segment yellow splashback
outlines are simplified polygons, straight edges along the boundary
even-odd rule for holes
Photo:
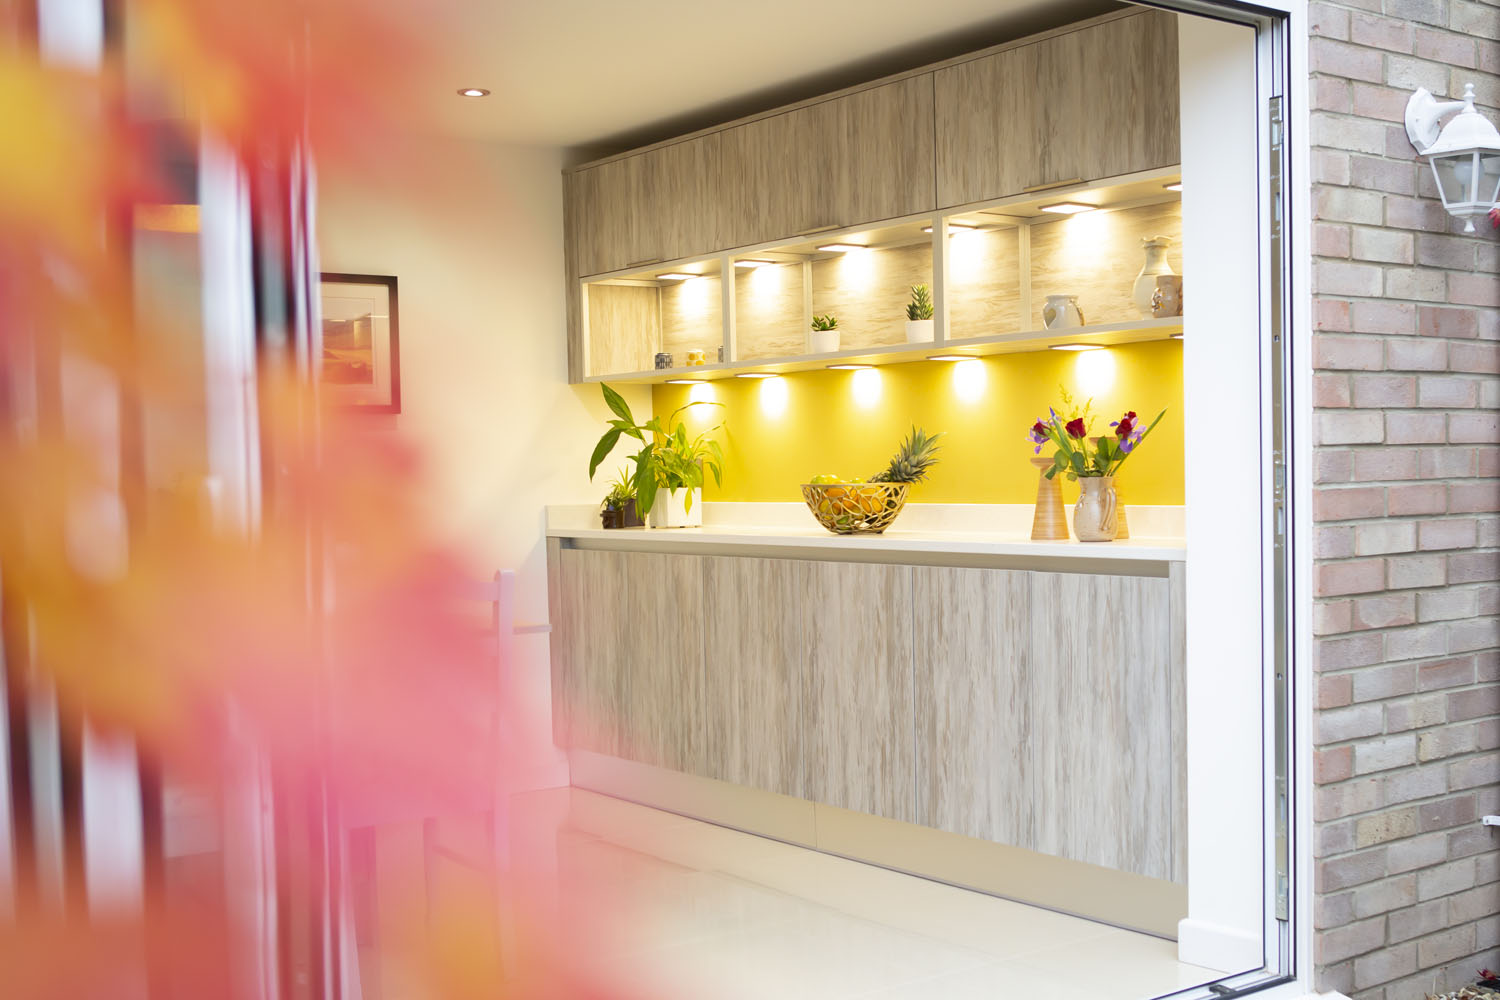
[[[1032,422],[1058,403],[1060,384],[1080,401],[1092,397],[1096,416],[1091,430],[1100,434],[1128,408],[1148,420],[1164,407],[1168,414],[1124,470],[1119,482],[1127,504],[1178,505],[1183,503],[1182,343],[1171,339],[1082,352],[1046,350],[957,362],[920,361],[857,371],[810,371],[763,380],[736,378],[719,379],[700,386],[653,385],[653,410],[663,416],[694,399],[712,399],[724,406],[693,406],[683,415],[693,431],[724,419],[725,470],[722,489],[709,482],[704,499],[755,502],[801,500],[799,485],[817,474],[869,477],[883,469],[912,424],[944,433],[939,465],[909,496],[912,502],[1029,503],[1035,500],[1037,472],[1031,464],[1032,446],[1023,439]],[[1077,490],[1064,482],[1065,498],[1071,501]]]

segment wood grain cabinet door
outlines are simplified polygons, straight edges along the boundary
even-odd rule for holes
[[[702,776],[802,798],[801,706],[804,659],[800,605],[803,596],[806,564],[801,561],[736,557],[707,557],[704,562],[704,714],[703,755],[694,771]]]
[[[559,607],[555,614],[559,633],[553,641],[562,649],[553,677],[554,725],[557,738],[564,747],[614,755],[621,747],[620,733],[624,705],[620,657],[629,630],[628,609],[619,596],[628,584],[629,567],[623,553],[591,551],[564,548],[558,553],[558,580]]]
[[[1165,11],[1149,10],[1077,32],[1086,74],[1077,74],[1083,83],[1082,108],[1083,155],[1080,168],[1087,179],[1115,176],[1181,163],[1177,14]],[[1088,141],[1090,135],[1108,136],[1107,141]]]
[[[1037,810],[1036,849],[1059,856],[1162,879],[1173,878],[1174,788],[1179,780],[1173,753],[1174,712],[1172,706],[1173,652],[1168,579],[1080,574],[1033,573],[1031,603],[1033,746]]]
[[[837,160],[832,171],[837,183],[832,220],[847,226],[929,212],[936,208],[934,161],[934,111],[933,74],[925,74],[851,94],[834,102],[844,138],[832,151]]]
[[[912,567],[857,563],[807,562],[801,602],[803,644],[807,658],[803,686],[802,717],[806,797],[821,803],[906,822],[916,822],[913,711]]]
[[[723,248],[721,229],[721,200],[719,186],[721,134],[710,134],[651,150],[642,155],[642,198],[636,223],[641,235],[635,252],[662,260],[671,260],[714,253]]]
[[[1179,163],[1177,34],[1175,15],[1165,11],[1143,11],[938,70],[935,75],[938,203],[945,207],[1015,195],[1032,188],[1100,179]]]
[[[1033,799],[1030,574],[1019,571],[969,568],[915,567],[914,572],[915,727],[918,823],[937,829],[1019,847],[1034,847],[1036,811],[1046,805]]]
[[[770,116],[722,131],[721,164],[724,236],[728,246],[736,247],[787,238],[821,228],[836,228],[843,224],[836,215],[835,193],[838,187],[831,138],[842,133],[838,101],[828,101]]]
[[[622,704],[620,757],[685,772],[702,756],[703,714],[703,557],[652,553],[621,553],[626,576],[621,597],[625,610],[624,637],[617,655]]]
[[[642,209],[646,196],[646,162],[642,153],[575,171],[570,187],[574,200],[570,218],[575,242],[574,261],[578,275],[585,277],[624,268],[655,255],[653,234],[641,225]]]

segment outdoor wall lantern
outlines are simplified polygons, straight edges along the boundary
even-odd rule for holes
[[[1475,232],[1473,218],[1491,212],[1500,196],[1500,131],[1474,109],[1474,84],[1468,84],[1462,101],[1438,101],[1424,88],[1419,88],[1410,99],[1406,108],[1405,123],[1409,139],[1420,154],[1429,160],[1445,208],[1451,216],[1465,220],[1464,232]],[[1439,119],[1454,109],[1460,112],[1439,129]]]

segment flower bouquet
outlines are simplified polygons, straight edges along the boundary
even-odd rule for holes
[[[1048,480],[1063,472],[1069,481],[1080,481],[1081,494],[1074,515],[1074,531],[1080,541],[1113,541],[1117,526],[1116,498],[1113,487],[1113,477],[1165,415],[1163,409],[1148,426],[1141,428],[1136,411],[1128,411],[1119,420],[1111,422],[1112,434],[1091,437],[1089,430],[1089,408],[1087,403],[1081,412],[1074,410],[1070,420],[1049,407],[1049,418],[1035,422],[1027,435],[1037,455],[1049,441],[1056,446],[1051,465],[1044,474]]]

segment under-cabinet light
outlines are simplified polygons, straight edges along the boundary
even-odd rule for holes
[[[1096,210],[1098,206],[1090,204],[1075,202],[1061,202],[1048,205],[1040,206],[1040,211],[1051,213],[1068,215],[1088,212]]]
[[[958,362],[975,359],[975,355],[953,354],[943,354],[939,355],[928,356],[926,360],[942,362]]]
[[[686,385],[693,386],[705,384],[702,380],[688,379],[667,379],[664,384],[677,385]]]
[[[741,259],[734,261],[734,267],[745,269],[753,269],[769,265],[775,263],[774,261],[762,259]]]
[[[843,253],[855,250],[869,249],[863,245],[847,243],[831,243],[822,246],[818,246],[817,250],[821,252],[830,252]]]
[[[976,225],[957,223],[948,223],[947,230],[950,235],[956,232],[967,231],[971,231],[977,229]],[[927,226],[922,229],[923,234],[930,234],[934,231],[932,226]]]
[[[1073,343],[1067,344],[1051,345],[1050,349],[1054,350],[1071,351],[1076,352],[1102,350],[1104,345],[1095,344]]]
[[[477,98],[489,96],[490,92],[488,89],[478,88],[461,88],[456,92],[461,96],[469,98]]]
[[[1177,181],[1164,184],[1163,187],[1165,190],[1179,192],[1183,189],[1183,185],[1181,181]]]
[[[1179,332],[1170,335],[1170,339],[1176,339],[1180,340],[1183,339],[1183,333]]]
[[[680,281],[687,280],[699,277],[701,276],[697,274],[684,272],[669,272],[656,275],[657,280]]]
[[[838,364],[830,364],[826,365],[826,369],[839,370],[866,370],[875,367],[869,364],[853,363],[840,363]]]
[[[737,378],[758,379],[767,379],[777,377],[777,373],[767,372],[743,372],[735,374]]]

